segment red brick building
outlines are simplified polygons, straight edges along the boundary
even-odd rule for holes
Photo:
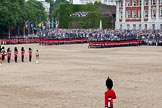
[[[118,29],[152,29],[162,29],[162,0],[117,0],[116,3],[116,21],[115,28]]]

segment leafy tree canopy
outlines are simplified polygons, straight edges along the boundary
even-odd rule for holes
[[[25,0],[0,0],[0,33],[5,32],[11,27],[15,28],[19,26],[24,26],[25,22],[30,20],[31,21],[36,22],[34,21],[38,21],[45,20],[46,19],[46,15],[44,11],[44,9],[41,3],[36,0],[28,0],[26,3]]]

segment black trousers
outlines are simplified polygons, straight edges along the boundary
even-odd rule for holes
[[[31,63],[32,56],[29,56],[29,60]]]
[[[21,57],[22,62],[24,62],[24,56]]]
[[[10,59],[12,58],[8,57],[8,63],[10,63]]]
[[[17,63],[17,57],[14,57],[15,63]]]
[[[5,57],[6,56],[2,55],[2,61],[4,61]]]

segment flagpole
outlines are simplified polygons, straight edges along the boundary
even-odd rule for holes
[[[19,30],[19,25],[18,27],[18,38],[20,33]]]
[[[10,28],[9,26],[8,37],[10,40]]]
[[[25,25],[23,28],[23,36],[25,39]]]
[[[37,34],[37,24],[38,26],[37,20],[35,26],[36,30],[35,28],[36,32],[36,33],[33,34]]]
[[[28,37],[29,35],[29,26],[28,28]]]
[[[100,27],[98,28],[102,29],[102,20],[100,20]]]
[[[34,36],[34,28],[32,28],[32,32]]]
[[[54,29],[54,25],[53,18],[52,19],[52,24],[51,28]]]

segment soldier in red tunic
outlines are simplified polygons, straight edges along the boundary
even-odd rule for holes
[[[25,51],[23,46],[21,49],[21,61],[24,62],[24,59]]]
[[[2,55],[2,61],[6,60],[5,59],[6,54],[5,49],[5,47],[2,47],[1,51]]]
[[[9,47],[7,50],[7,60],[9,64],[11,60],[11,51]]]
[[[14,49],[14,60],[16,64],[17,62],[18,54],[18,50],[16,46]]]
[[[108,79],[106,81],[107,91],[105,93],[105,108],[113,108],[113,99],[116,99],[116,95],[114,90],[112,90],[113,85],[113,81],[108,77]]]

